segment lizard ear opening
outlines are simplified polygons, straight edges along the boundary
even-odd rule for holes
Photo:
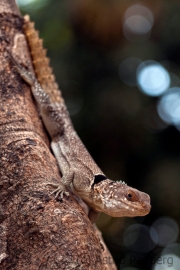
[[[97,184],[102,181],[107,179],[108,178],[104,175],[102,175],[98,174],[100,175],[95,175],[94,178],[94,182],[92,186],[92,187],[96,184]]]

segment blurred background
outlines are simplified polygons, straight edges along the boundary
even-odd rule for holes
[[[48,55],[51,59],[51,64],[71,115],[74,126],[85,145],[99,166],[110,179],[121,179],[131,186],[149,194],[151,198],[152,208],[150,214],[145,217],[129,218],[112,218],[102,214],[96,223],[102,232],[106,243],[116,262],[118,269],[133,270],[150,269],[154,270],[167,269],[180,270],[180,239],[179,235],[180,213],[179,201],[180,197],[180,1],[148,0],[144,1],[120,0],[78,0],[74,1],[66,0],[16,0],[23,15],[28,13],[31,17],[40,33],[40,37],[44,39],[44,45],[48,50]]]

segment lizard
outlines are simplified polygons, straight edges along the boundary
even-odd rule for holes
[[[55,193],[55,197],[59,196],[63,200],[64,195],[69,196],[69,190],[82,199],[90,208],[89,217],[92,222],[95,220],[99,212],[102,212],[113,217],[128,217],[143,216],[149,213],[151,208],[149,195],[129,186],[122,181],[113,181],[107,178],[95,162],[80,139],[75,130],[72,123],[64,101],[61,97],[58,101],[53,102],[49,94],[44,90],[34,74],[25,68],[16,60],[15,56],[8,51],[8,53],[17,71],[25,82],[29,84],[43,122],[46,129],[51,139],[51,148],[57,161],[62,177],[61,182],[52,193]],[[54,185],[52,183],[47,184]]]

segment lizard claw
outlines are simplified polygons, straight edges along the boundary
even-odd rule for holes
[[[60,194],[60,199],[62,200],[64,195],[68,196],[67,197],[69,196],[69,192],[67,191],[66,190],[64,186],[62,185],[60,185],[52,183],[46,183],[46,185],[50,185],[56,187],[56,189],[51,192],[50,195],[55,194],[55,198],[57,198]]]

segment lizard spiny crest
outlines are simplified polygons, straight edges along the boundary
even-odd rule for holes
[[[59,90],[58,84],[56,82],[55,77],[53,74],[52,69],[49,64],[50,63],[50,59],[46,56],[47,52],[47,50],[43,48],[43,40],[39,38],[39,33],[36,29],[35,31],[34,23],[30,21],[30,19],[29,15],[25,15],[24,18],[24,30],[30,49],[33,64],[36,76],[38,81],[45,92],[48,93],[52,101],[52,102],[56,102],[60,103],[64,102],[64,101]]]

